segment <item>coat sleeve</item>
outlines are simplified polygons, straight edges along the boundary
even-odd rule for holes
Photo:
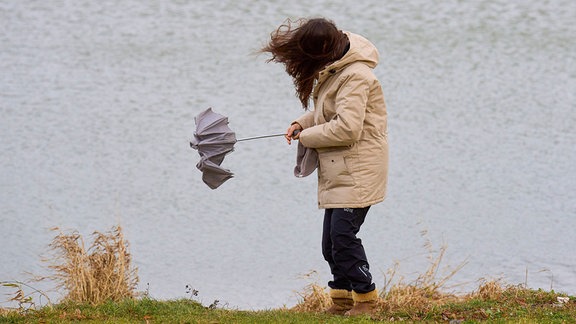
[[[315,148],[341,146],[347,146],[359,140],[362,132],[370,88],[369,81],[363,74],[355,73],[346,76],[336,93],[335,107],[336,113],[333,118],[326,123],[307,128],[300,134],[300,141],[307,147]]]
[[[296,123],[300,124],[303,128],[304,129],[314,126],[314,115],[313,111],[308,111],[308,112],[304,114],[294,121],[293,120],[292,124]]]

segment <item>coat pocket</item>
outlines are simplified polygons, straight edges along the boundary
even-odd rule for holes
[[[332,152],[325,152],[319,155],[319,173],[320,177],[319,181],[324,184],[326,189],[337,187],[350,187],[354,186],[354,180],[342,151],[334,151]]]

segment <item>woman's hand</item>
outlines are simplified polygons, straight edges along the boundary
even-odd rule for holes
[[[290,126],[287,130],[285,136],[286,139],[288,144],[290,145],[292,140],[298,140],[300,131],[303,129],[301,125],[297,123],[294,123],[290,125]]]

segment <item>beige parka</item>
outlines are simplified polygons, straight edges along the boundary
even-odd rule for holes
[[[359,208],[373,205],[384,200],[386,192],[388,165],[387,113],[382,88],[373,71],[378,62],[379,56],[376,47],[362,36],[345,32],[350,41],[350,49],[341,59],[329,65],[320,72],[313,93],[314,110],[306,113],[296,120],[303,128],[299,140],[305,147],[317,149],[318,154],[318,208]]]

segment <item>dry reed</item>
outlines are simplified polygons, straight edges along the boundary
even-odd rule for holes
[[[305,287],[303,292],[297,292],[297,293],[301,300],[298,304],[294,306],[291,310],[298,312],[320,312],[332,305],[332,301],[325,289],[325,288],[313,282]],[[302,275],[303,279],[311,280],[312,277],[316,277],[313,280],[317,281],[318,273],[314,270],[306,274]]]
[[[138,282],[137,269],[131,266],[131,256],[128,250],[128,243],[124,238],[121,227],[117,225],[105,234],[97,231],[93,233],[93,243],[86,250],[84,239],[75,231],[69,234],[60,232],[53,240],[50,247],[54,254],[54,258],[50,260],[49,267],[55,274],[40,279],[49,279],[58,282],[57,288],[63,288],[67,293],[63,300],[97,305],[109,300],[115,301],[135,297],[135,289]]]
[[[529,309],[537,309],[539,304],[543,307],[555,307],[559,309],[569,307],[570,297],[560,297],[556,294],[542,291],[533,291],[522,285],[504,285],[498,280],[480,279],[478,289],[468,294],[456,295],[447,291],[446,283],[459,271],[465,266],[466,260],[450,271],[444,268],[441,275],[440,265],[447,249],[446,244],[436,251],[432,247],[427,239],[424,245],[428,252],[427,258],[429,262],[429,267],[412,282],[405,284],[402,277],[396,279],[399,266],[398,262],[384,275],[385,281],[380,293],[377,308],[371,318],[375,320],[402,321],[419,321],[432,318],[440,318],[444,321],[455,320],[459,322],[466,318],[483,320],[491,317],[491,312],[514,314],[526,311],[527,305],[532,305]],[[325,287],[313,283],[306,286],[303,292],[299,294],[301,301],[290,310],[300,312],[308,312],[319,313],[331,306],[332,302]],[[470,307],[479,303],[485,303],[489,306]],[[499,303],[495,310],[489,305],[494,302]],[[313,270],[307,277],[317,273]]]
[[[298,312],[321,312],[326,309],[332,305],[332,301],[325,289],[325,288],[313,283],[308,285],[304,288],[304,292],[299,293],[301,300],[298,304],[293,307],[292,310]]]
[[[395,313],[418,314],[425,313],[433,307],[453,301],[459,300],[462,298],[453,294],[442,291],[447,281],[465,266],[466,262],[463,262],[454,269],[450,271],[446,275],[439,277],[440,264],[445,254],[447,247],[443,245],[437,254],[433,249],[428,239],[425,245],[428,251],[428,259],[431,263],[424,273],[419,275],[416,280],[409,284],[405,284],[401,278],[396,281],[395,279],[398,267],[398,262],[393,268],[388,271],[388,276],[385,275],[385,283],[381,290],[378,305],[378,313]],[[316,312],[321,312],[332,304],[332,302],[325,288],[315,284],[310,284],[305,288],[304,292],[300,294],[301,300],[293,309],[297,311]]]
[[[499,280],[488,280],[482,279],[478,289],[467,296],[468,299],[477,298],[481,300],[496,300],[500,299],[505,291],[511,287],[506,288],[501,284]]]
[[[387,312],[397,312],[424,313],[436,306],[461,299],[461,298],[453,294],[444,291],[446,283],[460,270],[465,266],[466,262],[461,263],[454,269],[450,271],[445,275],[439,277],[439,271],[441,262],[446,252],[447,246],[443,245],[435,256],[429,241],[427,241],[425,245],[429,253],[428,258],[430,262],[428,269],[417,277],[411,284],[405,284],[401,278],[398,282],[392,283],[398,267],[398,263],[388,272],[390,278],[385,284],[380,295],[381,299],[379,303],[381,310]]]

